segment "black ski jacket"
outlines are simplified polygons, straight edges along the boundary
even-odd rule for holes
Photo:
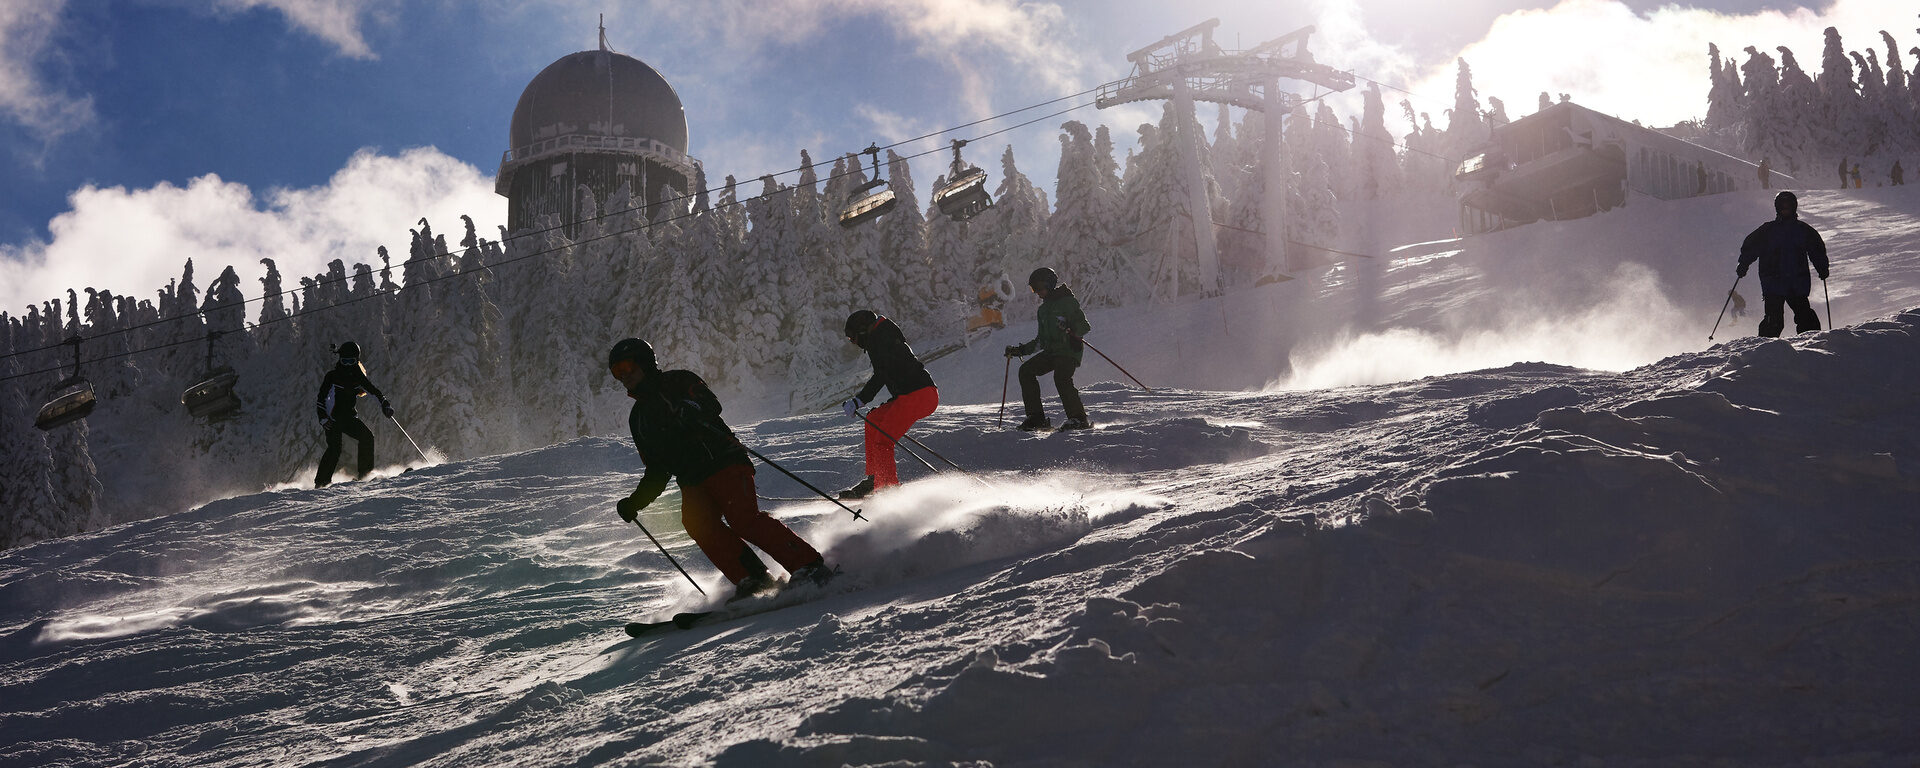
[[[868,332],[859,337],[857,342],[868,354],[874,373],[859,392],[859,398],[863,403],[872,402],[883,385],[894,398],[934,385],[933,379],[911,349],[899,328],[891,320],[881,316]]]
[[[1802,297],[1810,295],[1811,281],[1809,261],[1824,280],[1829,265],[1824,241],[1815,230],[1792,214],[1783,214],[1774,220],[1763,224],[1749,235],[1742,244],[1738,265],[1743,274],[1749,264],[1757,260],[1763,295]]]
[[[671,370],[651,372],[640,384],[628,391],[635,401],[629,414],[629,427],[646,470],[635,492],[648,504],[664,491],[668,478],[675,478],[681,486],[697,485],[729,465],[750,463],[745,447],[720,418],[722,406],[705,382],[691,371]]]
[[[323,421],[330,420],[339,421],[356,417],[356,399],[363,394],[372,394],[384,408],[389,404],[379,389],[369,381],[362,366],[357,363],[340,363],[324,375],[316,402],[317,417]]]

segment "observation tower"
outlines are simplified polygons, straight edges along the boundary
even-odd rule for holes
[[[662,213],[661,205],[680,212],[690,207],[684,199],[694,178],[697,161],[687,155],[688,129],[681,101],[670,84],[648,64],[610,49],[602,26],[599,49],[568,54],[546,67],[527,84],[512,114],[509,143],[496,176],[496,193],[508,199],[508,231],[513,232],[537,226],[543,216],[558,214],[569,235],[582,216],[582,193],[590,191],[601,214],[614,193],[624,186],[629,189],[631,206],[646,208],[649,221]]]

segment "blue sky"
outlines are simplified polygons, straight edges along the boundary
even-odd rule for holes
[[[1913,11],[1889,0],[1843,0],[1815,6],[1723,0],[1660,9],[1645,0],[1459,0],[1442,13],[1423,0],[1018,2],[1007,0],[711,0],[705,2],[526,0],[0,0],[0,165],[0,284],[0,310],[15,312],[66,284],[151,296],[189,255],[198,258],[202,286],[227,262],[252,277],[260,254],[275,256],[289,273],[311,273],[331,258],[371,262],[377,243],[403,252],[409,227],[422,215],[457,238],[458,213],[470,214],[488,230],[504,219],[504,201],[490,193],[513,105],[531,76],[566,53],[594,47],[600,13],[614,48],[653,65],[674,85],[686,106],[694,154],[716,182],[731,172],[753,193],[759,174],[794,168],[802,148],[820,159],[961,124],[1094,86],[1126,74],[1125,53],[1210,17],[1221,18],[1218,39],[1229,46],[1251,45],[1311,23],[1321,27],[1313,46],[1321,60],[1408,89],[1435,118],[1450,105],[1453,58],[1467,56],[1483,95],[1501,95],[1516,113],[1530,111],[1536,93],[1549,89],[1630,118],[1663,124],[1704,112],[1706,42],[1728,49],[1789,44],[1806,60],[1817,60],[1820,27],[1838,23],[1852,47],[1872,45],[1878,30],[1914,27]],[[1027,175],[1051,192],[1060,121],[1108,124],[1124,151],[1137,124],[1159,113],[1139,106],[1103,112],[1088,108],[970,146],[971,159],[987,168],[1010,143]],[[944,163],[934,156],[914,162],[921,196]]]

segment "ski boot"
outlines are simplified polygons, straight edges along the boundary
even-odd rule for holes
[[[1029,432],[1050,430],[1051,426],[1050,419],[1043,415],[1028,418],[1017,426],[1017,429]]]
[[[839,574],[838,569],[827,565],[823,558],[811,564],[800,567],[791,574],[790,583],[809,582],[816,586],[824,586]]]
[[[859,483],[852,487],[842,491],[838,494],[838,498],[845,500],[851,500],[862,499],[874,491],[875,481],[873,475],[868,475]]]
[[[754,597],[777,589],[780,585],[771,576],[765,573],[749,574],[736,584],[736,592],[725,602],[730,603]]]
[[[1056,431],[1083,430],[1088,430],[1093,428],[1089,420],[1085,417],[1067,418]]]

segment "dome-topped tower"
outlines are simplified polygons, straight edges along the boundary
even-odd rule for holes
[[[629,188],[631,206],[648,207],[649,219],[658,214],[651,207],[688,193],[696,162],[687,156],[688,132],[683,106],[673,88],[649,65],[608,48],[602,28],[600,50],[578,52],[562,57],[537,74],[522,92],[510,123],[510,147],[503,155],[495,191],[509,200],[508,229],[515,232],[536,225],[541,215],[559,214],[568,226],[580,219],[581,187],[592,192],[595,204],[604,210],[613,194],[623,186]],[[674,200],[671,205],[684,210],[684,201]]]

